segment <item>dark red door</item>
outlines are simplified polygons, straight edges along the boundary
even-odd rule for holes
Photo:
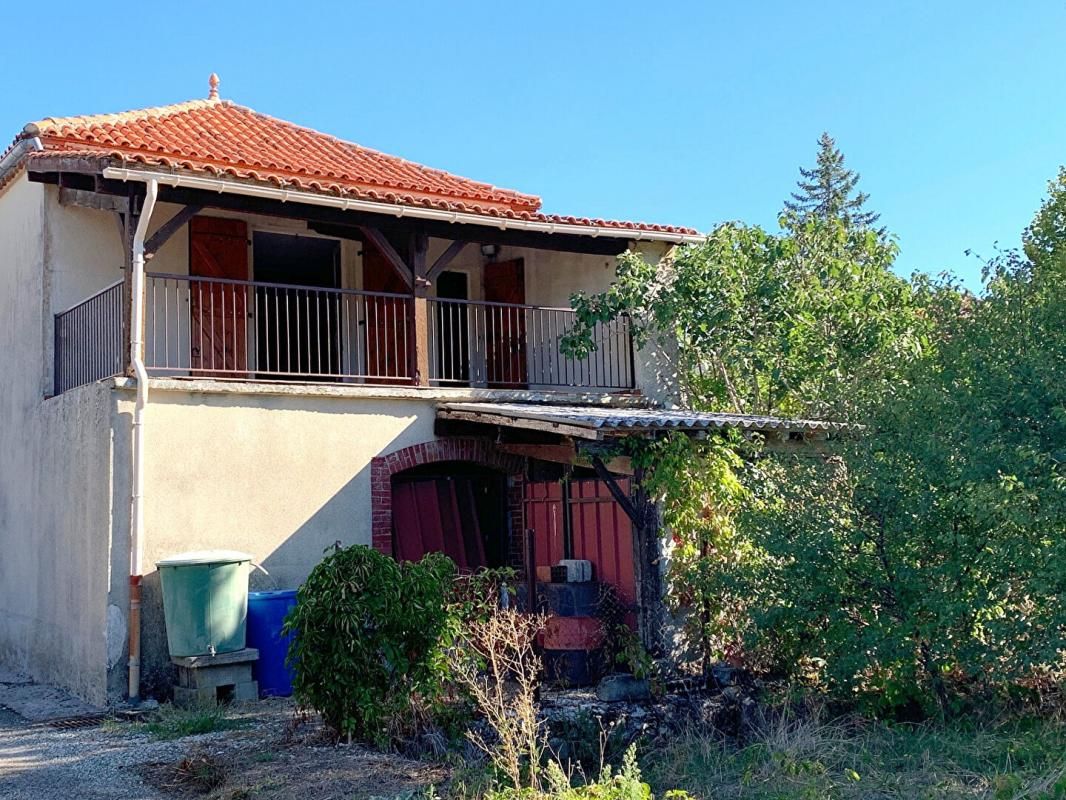
[[[624,617],[629,624],[636,624],[631,611],[636,599],[636,589],[631,522],[602,481],[595,479],[570,480],[566,493],[562,483],[553,481],[533,481],[525,483],[525,525],[535,533],[535,558],[540,580],[547,578],[547,570],[563,558],[585,559],[592,562],[596,581],[612,585]],[[569,514],[570,554],[566,549],[567,514]],[[629,492],[629,480],[619,479],[619,486]]]
[[[190,330],[191,368],[195,374],[247,375],[247,286],[230,283],[192,280],[190,284]],[[191,276],[244,281],[248,281],[248,240],[247,227],[245,221],[203,216],[196,216],[189,222],[190,252],[189,272]]]
[[[484,268],[484,297],[486,302],[508,305],[485,305],[486,354],[487,382],[491,388],[523,388],[527,386],[527,374],[526,309],[522,308],[525,303],[524,263],[522,258],[508,261],[487,264]]]
[[[411,377],[409,347],[414,348],[413,335],[409,329],[409,303],[407,297],[365,297],[365,344],[366,362],[365,371],[369,383],[394,383],[397,377]],[[383,254],[370,241],[363,242],[363,287],[365,291],[408,295],[411,291]]]

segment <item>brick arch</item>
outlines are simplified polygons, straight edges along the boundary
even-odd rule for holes
[[[490,440],[478,438],[448,437],[414,445],[371,459],[372,543],[374,548],[388,555],[393,555],[392,528],[392,476],[422,465],[447,461],[458,461],[472,463],[498,470],[508,475],[508,509],[513,542],[515,529],[521,530],[522,499],[525,464],[523,457],[500,452]]]

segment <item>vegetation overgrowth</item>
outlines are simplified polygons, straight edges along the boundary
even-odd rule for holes
[[[1066,171],[1050,184],[1050,194],[1023,238],[1024,250],[1001,252],[986,263],[984,290],[975,296],[948,277],[903,279],[892,272],[895,242],[847,197],[856,181],[833,174],[843,160],[826,157],[823,169],[803,177],[829,176],[809,202],[791,202],[778,234],[733,222],[718,227],[703,244],[684,247],[663,267],[653,267],[635,253],[622,258],[616,282],[603,294],[573,298],[580,322],[565,344],[575,353],[594,347],[588,331],[599,321],[629,314],[642,342],[657,349],[687,404],[704,409],[829,419],[852,425],[825,445],[782,455],[776,443],[738,436],[695,442],[683,437],[629,446],[648,471],[675,544],[670,577],[671,596],[704,660],[725,659],[763,673],[805,681],[811,688],[879,715],[902,718],[958,714],[976,703],[1026,696],[1035,699],[1062,684],[1066,622],[1066,331]]]
[[[384,743],[461,698],[480,721],[466,736],[488,756],[481,779],[452,781],[452,797],[490,800],[683,797],[790,798],[869,797],[1066,798],[1066,726],[1061,717],[1066,644],[1066,169],[1023,236],[1023,250],[998,252],[985,266],[983,291],[972,294],[948,276],[903,278],[892,272],[897,246],[871,210],[831,138],[824,137],[819,158],[785,208],[778,233],[739,223],[722,224],[703,243],[679,248],[665,264],[652,266],[634,252],[620,258],[615,284],[602,294],[574,296],[577,323],[562,343],[574,355],[590,351],[596,323],[626,315],[638,340],[691,408],[839,421],[834,437],[807,447],[736,433],[696,440],[681,435],[622,445],[646,477],[670,533],[669,602],[684,621],[689,648],[705,671],[717,660],[799,687],[802,703],[764,704],[758,721],[730,740],[706,728],[630,751],[619,773],[606,768],[594,780],[566,773],[550,750],[536,707],[535,620],[498,607],[504,575],[490,574],[457,591],[453,565],[440,555],[401,565],[362,547],[337,551],[312,574],[288,623],[296,633],[297,697],[320,711],[340,734]],[[643,664],[620,649],[619,663]]]

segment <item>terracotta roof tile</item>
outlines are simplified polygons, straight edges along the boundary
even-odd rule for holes
[[[60,153],[137,163],[387,203],[427,207],[509,219],[531,220],[570,225],[615,228],[683,234],[697,234],[688,228],[542,214],[540,198],[437,170],[272,117],[231,102],[212,97],[177,104],[110,114],[47,118],[36,123],[45,150],[29,154],[29,158],[43,158]]]

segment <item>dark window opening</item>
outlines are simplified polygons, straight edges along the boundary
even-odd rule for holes
[[[340,244],[337,240],[287,234],[255,232],[253,236],[254,277],[256,282],[278,285],[255,287],[255,320],[257,368],[279,377],[308,375],[326,379],[339,374],[343,347],[340,330],[342,297],[332,289],[340,288]]]

